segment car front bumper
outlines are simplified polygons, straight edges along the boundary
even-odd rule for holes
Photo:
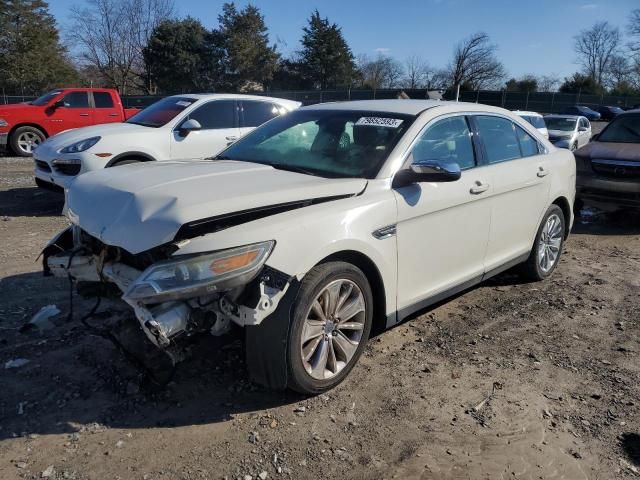
[[[46,143],[39,146],[33,153],[34,167],[34,176],[41,181],[51,183],[65,189],[68,188],[75,178],[79,175],[94,168],[86,168],[89,163],[85,152],[71,155],[67,154],[61,154],[52,149],[48,148]],[[66,165],[57,165],[53,162],[60,159],[65,160],[74,160],[79,162],[78,167]],[[96,161],[100,162],[100,158]]]
[[[0,135],[0,147],[5,147],[8,143],[8,132],[1,132]]]
[[[640,208],[640,181],[624,180],[617,180],[586,174],[579,172],[577,178],[577,197],[589,204],[607,210],[618,208]]]

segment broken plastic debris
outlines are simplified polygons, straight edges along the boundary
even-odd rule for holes
[[[60,313],[60,311],[56,305],[48,305],[41,308],[32,318],[29,322],[22,327],[20,331],[23,332],[31,329],[35,327],[36,328],[41,331],[51,330],[51,329],[55,328],[55,324],[48,319]]]
[[[16,358],[18,359],[13,359],[6,362],[5,365],[5,369],[16,368],[22,367],[30,362],[30,360],[23,358]]]

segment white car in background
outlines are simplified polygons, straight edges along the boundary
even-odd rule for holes
[[[104,124],[70,130],[51,137],[38,146],[34,154],[36,184],[44,188],[59,187],[66,188],[77,175],[104,168],[142,162],[178,159],[198,159],[213,156],[247,133],[263,123],[299,107],[302,103],[283,99],[259,96],[231,94],[186,94],[167,97],[141,111],[123,123]]]
[[[572,153],[554,147],[524,120],[506,110],[485,105],[421,100],[375,100],[312,105],[268,122],[211,159],[187,162],[155,162],[93,172],[80,176],[69,188],[67,215],[73,225],[56,236],[43,251],[45,267],[53,274],[80,282],[94,282],[93,295],[115,290],[117,300],[131,309],[150,342],[167,352],[179,351],[184,340],[199,333],[223,334],[234,324],[245,329],[246,366],[254,380],[274,388],[288,387],[303,393],[320,393],[342,382],[362,354],[371,331],[391,327],[420,310],[518,264],[529,279],[547,279],[556,267],[573,220],[576,165]]]
[[[590,142],[592,134],[592,129],[589,121],[585,116],[565,115],[548,115],[544,118],[549,130],[549,141],[559,148],[565,148],[574,151],[586,145]]]
[[[542,134],[545,138],[549,138],[549,134],[548,129],[543,116],[539,113],[531,111],[520,111],[518,110],[513,112],[528,122]]]

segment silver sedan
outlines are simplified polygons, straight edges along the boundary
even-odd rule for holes
[[[573,151],[589,143],[592,133],[591,125],[588,119],[582,116],[568,115],[549,115],[544,117],[549,133],[549,141],[553,143],[556,147],[569,149]]]

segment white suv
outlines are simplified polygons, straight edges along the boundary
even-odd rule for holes
[[[102,124],[66,131],[49,138],[34,151],[35,177],[38,186],[67,188],[77,175],[94,170],[134,163],[176,159],[199,159],[215,155],[239,138],[263,123],[299,107],[300,102],[268,97],[232,94],[187,94],[163,98],[122,123]]]
[[[484,105],[411,100],[378,100],[327,104],[305,107],[268,122],[221,153],[216,159],[196,162],[157,162],[94,172],[78,177],[68,192],[68,216],[74,225],[54,238],[44,252],[46,268],[57,275],[97,284],[96,293],[110,284],[129,305],[149,340],[162,349],[178,348],[183,338],[202,332],[221,334],[234,324],[245,328],[247,365],[253,379],[270,387],[317,393],[341,383],[362,353],[372,328],[391,327],[413,313],[517,264],[530,279],[542,280],[554,272],[571,225],[575,188],[575,160],[569,151],[555,148],[524,120],[505,110]]]

